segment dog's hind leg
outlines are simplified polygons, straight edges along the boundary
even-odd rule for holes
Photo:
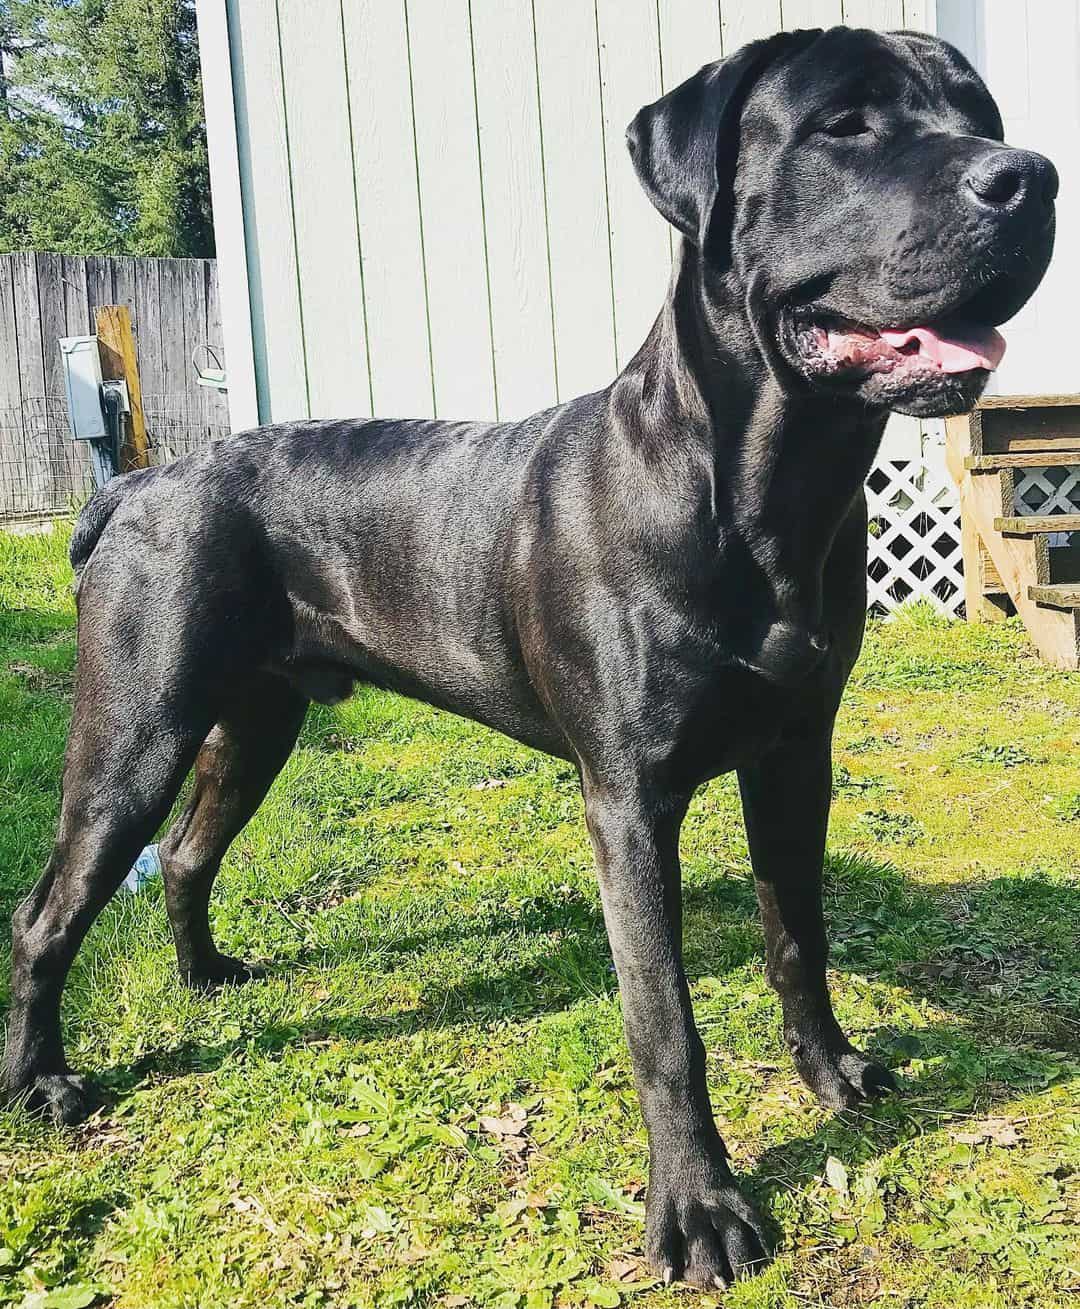
[[[61,814],[55,844],[43,875],[13,916],[11,997],[5,1060],[5,1081],[12,1094],[26,1096],[29,1105],[64,1123],[78,1122],[90,1111],[95,1096],[86,1080],[71,1073],[64,1054],[60,1016],[61,993],[78,948],[97,915],[112,896],[142,848],[164,820],[209,726],[191,706],[179,714],[175,699],[167,706],[150,696],[102,695],[106,674],[88,656],[87,667],[80,666],[75,705],[65,765]]]
[[[197,988],[242,981],[258,974],[258,969],[218,951],[213,941],[208,918],[209,896],[225,852],[256,810],[294,747],[309,701],[284,680],[267,674],[257,675],[221,715],[196,757],[194,786],[188,804],[160,843],[167,905],[182,980]]]

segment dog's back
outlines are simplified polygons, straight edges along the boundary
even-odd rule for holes
[[[144,485],[158,475],[160,469],[152,468],[116,476],[93,494],[80,513],[75,524],[69,549],[69,558],[77,582],[110,519],[121,503],[139,487]]]

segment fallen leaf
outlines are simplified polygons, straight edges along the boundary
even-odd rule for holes
[[[432,1250],[420,1244],[412,1243],[400,1256],[401,1263],[410,1264],[419,1263],[431,1256]]]
[[[605,1276],[611,1281],[624,1283],[637,1281],[638,1279],[649,1275],[639,1259],[631,1257],[629,1258],[613,1258],[607,1265],[605,1269]]]
[[[1022,1140],[1016,1126],[1009,1119],[990,1117],[963,1130],[950,1132],[951,1139],[958,1143],[967,1144],[978,1144],[986,1142],[1005,1147],[1016,1145]]]
[[[527,1112],[520,1106],[510,1106],[505,1116],[481,1115],[478,1120],[482,1129],[495,1136],[503,1138],[520,1137],[528,1120]]]
[[[840,1194],[846,1195],[848,1191],[848,1172],[845,1166],[835,1156],[829,1156],[826,1162],[825,1171],[825,1177],[829,1185]]]

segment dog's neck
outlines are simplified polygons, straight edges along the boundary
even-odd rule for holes
[[[674,265],[668,299],[645,344],[624,371],[612,394],[629,385],[639,403],[641,441],[655,443],[655,454],[691,460],[708,486],[721,563],[722,612],[764,615],[760,631],[740,626],[729,637],[740,659],[779,681],[789,681],[817,661],[828,639],[822,616],[822,571],[836,533],[850,513],[876,453],[888,414],[808,390],[767,359],[761,335],[768,325],[753,323],[747,295],[732,272],[712,273],[694,246],[683,241]]]

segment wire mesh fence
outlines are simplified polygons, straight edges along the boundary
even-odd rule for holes
[[[70,438],[66,399],[61,395],[26,398],[17,406],[0,407],[0,521],[57,515],[75,511],[86,499],[94,488],[87,444]],[[166,463],[195,452],[229,433],[225,424],[208,421],[205,409],[185,393],[143,395],[151,464]]]

